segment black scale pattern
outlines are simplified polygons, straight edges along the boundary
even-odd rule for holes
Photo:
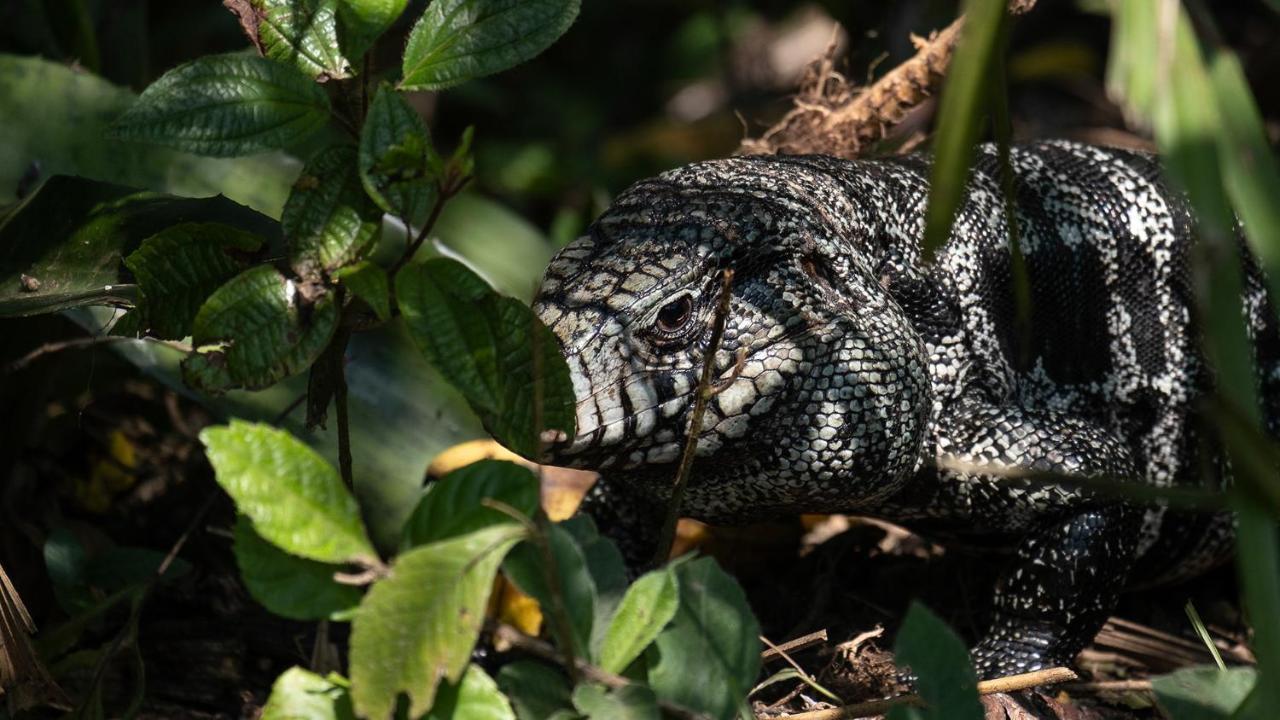
[[[603,472],[586,505],[634,561],[650,553],[689,419],[691,396],[707,349],[720,269],[735,268],[731,314],[715,363],[719,378],[731,378],[737,353],[746,358],[740,374],[708,406],[684,511],[712,523],[743,523],[784,513],[853,511],[948,535],[997,540],[1017,549],[996,590],[995,622],[973,654],[981,675],[994,676],[1067,663],[1100,627],[1125,583],[1158,581],[1197,573],[1228,556],[1233,539],[1230,516],[1182,514],[1119,503],[1073,485],[1045,485],[943,467],[992,464],[1090,476],[1119,476],[1158,486],[1229,482],[1218,449],[1194,410],[1210,383],[1190,302],[1191,219],[1183,199],[1166,189],[1152,157],[1052,140],[1013,149],[1017,238],[1030,278],[1030,335],[1017,334],[1007,225],[995,148],[982,147],[949,241],[928,267],[919,253],[930,160],[925,156],[862,162],[812,156],[737,158],[689,165],[633,186],[580,238],[551,261],[535,307],[564,345],[578,399],[578,436],[554,450],[559,462]],[[1280,340],[1257,267],[1247,258],[1246,310],[1270,421],[1280,403]],[[660,309],[690,305],[689,323],[672,329],[658,320]]]

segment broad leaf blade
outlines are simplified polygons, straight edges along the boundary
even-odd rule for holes
[[[404,11],[408,0],[341,0],[338,9],[340,40],[343,48],[348,57],[356,58],[362,56],[372,45],[376,38],[389,28]]]
[[[409,716],[418,717],[433,706],[439,681],[457,683],[461,679],[483,622],[484,611],[499,564],[508,551],[525,535],[521,526],[504,523],[411,550],[398,558],[390,576],[374,584],[358,610],[352,626],[350,664],[356,710],[364,717],[382,719],[390,716],[400,693],[409,695]]]
[[[334,581],[334,574],[342,570],[342,566],[320,562],[292,555],[264,540],[243,515],[235,524],[233,547],[242,580],[252,597],[273,614],[296,620],[346,619],[359,603],[362,595],[359,588]]]
[[[590,720],[660,720],[661,716],[657,703],[657,698],[652,690],[642,685],[632,684],[614,690],[610,690],[601,685],[584,683],[574,689],[572,698],[575,708]]]
[[[1152,678],[1152,686],[1159,704],[1172,720],[1227,720],[1233,717],[1255,686],[1258,671],[1249,667],[1241,667],[1224,670],[1209,666],[1183,668],[1170,674]]]
[[[431,142],[426,126],[413,108],[409,106],[401,94],[389,85],[383,84],[378,90],[371,105],[362,131],[359,152],[359,167],[360,177],[366,191],[382,209],[413,224],[424,221],[436,196],[436,179],[429,168],[428,157],[432,150]]]
[[[385,321],[389,320],[391,315],[390,298],[390,284],[386,270],[370,261],[362,261],[355,264],[341,268],[333,273],[333,278],[342,284],[347,290],[371,307],[380,320]]]
[[[523,660],[504,665],[497,675],[497,684],[510,700],[520,720],[547,720],[564,717],[568,719],[576,717],[572,704],[571,691],[567,679],[562,672],[555,668],[538,662]]]
[[[557,601],[563,601],[576,657],[585,657],[589,652],[591,633],[595,615],[596,589],[588,569],[585,556],[576,539],[559,525],[549,525],[547,536],[550,553],[555,565],[555,577],[560,587],[554,588],[548,584],[543,555],[531,542],[520,545],[509,556],[503,567],[504,572],[521,591],[537,600],[546,613],[552,613]]]
[[[504,70],[534,57],[551,45],[569,28],[578,14],[580,0],[435,0],[412,29],[404,55],[402,88],[412,90],[438,90]]]
[[[309,161],[295,184],[282,214],[281,222],[288,245],[291,264],[304,278],[322,270],[328,272],[363,259],[377,245],[382,213],[364,191],[358,173],[356,148],[348,146],[333,146],[322,151]]]
[[[428,486],[405,526],[402,542],[405,549],[446,539],[500,523],[510,523],[513,519],[499,510],[481,505],[484,499],[497,500],[527,516],[532,516],[538,507],[539,487],[537,479],[529,469],[510,462],[494,460],[481,460],[454,471]]]
[[[184,223],[164,229],[146,240],[123,261],[137,280],[142,295],[139,310],[142,314],[142,326],[159,338],[180,339],[190,334],[192,323],[201,306],[212,292],[244,269],[249,255],[262,247],[261,238],[226,225],[211,223]]]
[[[311,135],[327,123],[330,107],[326,94],[316,83],[296,69],[264,58],[239,54],[205,56],[171,70],[145,89],[133,106],[112,124],[112,137],[155,143],[209,156],[237,156],[286,147]]]
[[[646,653],[650,685],[660,698],[720,720],[731,720],[744,708],[747,694],[753,685],[760,666],[759,626],[739,585],[708,557],[680,564],[675,569],[680,589],[680,605],[673,620]]]
[[[611,621],[601,649],[600,666],[609,672],[620,673],[630,665],[658,635],[673,618],[679,605],[679,588],[675,573],[670,567],[648,572],[636,581],[628,590]]]
[[[144,239],[174,224],[194,221],[223,223],[269,238],[278,237],[278,228],[267,218],[223,198],[194,199],[180,198],[77,178],[57,176],[49,180],[15,212],[0,222],[0,316],[40,314],[83,305],[98,304],[129,305],[137,300],[137,286],[121,284],[122,259],[137,248]],[[35,281],[23,283],[23,274]]]
[[[326,678],[299,667],[293,667],[281,674],[273,685],[271,694],[261,713],[261,720],[355,720],[347,688],[330,678]]]
[[[984,712],[978,700],[975,675],[967,648],[954,632],[923,605],[913,603],[898,633],[895,645],[895,660],[901,666],[910,667],[917,677],[917,692],[927,705],[923,708],[910,709],[917,717],[929,720],[983,720]],[[907,708],[895,708],[890,718],[906,717]]]
[[[287,432],[264,425],[233,420],[230,425],[206,428],[200,435],[219,484],[236,502],[237,509],[251,521],[254,529],[263,539],[292,554],[325,563],[338,563],[376,559],[376,554],[366,535],[357,504],[342,482],[335,469],[316,453]]]
[[[499,296],[461,263],[444,258],[406,266],[396,277],[396,298],[411,334],[422,353],[464,394],[493,436],[516,452],[535,459],[538,455],[542,430],[554,430],[573,437],[575,399],[566,364],[554,336],[527,307],[513,299]]]
[[[478,665],[472,664],[467,667],[460,684],[442,686],[430,712],[425,716],[424,720],[515,720],[516,716],[510,704],[493,679]]]
[[[295,66],[309,76],[321,80],[348,78],[352,73],[350,65],[339,48],[338,31],[338,0],[252,0],[259,17],[258,34],[265,55],[269,58]]]
[[[318,298],[308,299],[294,282],[287,279],[275,268],[263,265],[245,271],[215,291],[200,309],[193,325],[192,338],[198,351],[183,361],[183,378],[192,386],[215,394],[234,387],[262,388],[307,369],[320,355],[336,328],[338,311],[332,295],[325,291]]]

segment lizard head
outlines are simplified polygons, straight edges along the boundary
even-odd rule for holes
[[[739,496],[773,507],[803,505],[825,491],[853,504],[894,491],[918,461],[930,399],[924,352],[911,324],[879,283],[863,248],[859,213],[841,184],[816,161],[737,158],[693,164],[632,186],[582,236],[557,253],[547,270],[533,308],[559,339],[569,365],[577,401],[577,436],[550,449],[555,463],[670,480],[681,455],[713,333],[725,269],[734,270],[723,338],[712,362],[711,385],[716,392],[706,404],[689,498],[696,503],[697,489],[741,484]]]

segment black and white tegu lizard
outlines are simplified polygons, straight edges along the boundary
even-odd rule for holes
[[[718,524],[749,522],[791,513],[840,512],[871,515],[944,536],[994,540],[1014,550],[997,586],[991,628],[972,653],[980,674],[989,677],[1068,663],[1104,622],[1125,583],[1167,580],[1200,572],[1228,555],[1233,543],[1231,517],[1130,505],[1087,489],[1091,484],[1045,484],[973,468],[984,464],[1154,484],[1221,485],[1228,481],[1214,433],[1196,411],[1212,382],[1202,354],[1191,286],[1192,219],[1183,199],[1164,185],[1154,157],[1054,140],[1012,149],[1017,240],[1030,282],[1030,322],[1017,323],[1008,229],[996,150],[982,147],[948,242],[929,265],[920,258],[930,162],[926,155],[854,162],[818,156],[744,157],[692,164],[632,186],[577,240],[557,254],[547,271],[534,308],[563,344],[577,397],[577,436],[552,449],[555,462],[602,472],[585,505],[632,560],[646,559],[659,532],[709,342],[723,268],[734,269],[730,311],[712,375],[728,385],[708,403],[682,514]],[[1256,264],[1246,258],[1246,313],[1269,411],[1280,401],[1280,339]]]

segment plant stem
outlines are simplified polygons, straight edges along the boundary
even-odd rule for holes
[[[684,448],[668,504],[668,512],[661,531],[652,564],[658,566],[664,563],[670,553],[683,498],[690,474],[707,402],[712,394],[711,377],[715,363],[715,358],[722,341],[730,304],[732,283],[734,271],[726,267],[723,271],[720,293],[713,324],[712,334],[705,354],[701,376],[697,387]]]
[[[353,467],[348,410],[348,388],[345,376],[345,351],[350,338],[350,328],[340,325],[332,342],[336,349],[330,358],[333,365],[331,370],[335,385],[334,392],[337,420],[339,464],[341,476],[346,487],[350,489],[354,489]]]
[[[436,198],[428,217],[415,237],[410,241],[405,250],[388,271],[389,277],[394,278],[398,271],[415,256],[436,223],[445,204],[464,187],[469,180],[469,175],[459,178],[449,178],[439,184]],[[402,218],[408,232],[410,226],[406,218]]]

